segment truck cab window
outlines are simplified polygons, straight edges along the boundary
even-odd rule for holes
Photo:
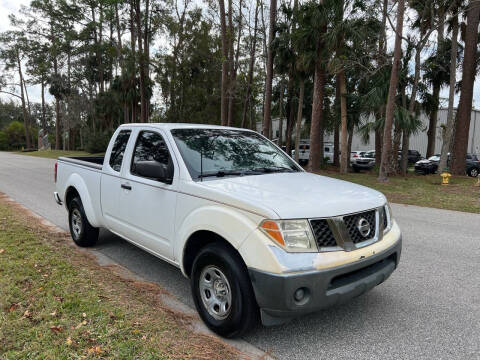
[[[162,136],[156,132],[148,131],[143,131],[138,136],[133,155],[132,163],[131,168],[131,173],[136,175],[135,166],[137,162],[142,161],[156,161],[166,166],[169,166],[169,161],[170,157],[168,148]]]
[[[125,150],[132,130],[122,130],[118,134],[112,149],[109,163],[111,168],[115,171],[120,172]]]

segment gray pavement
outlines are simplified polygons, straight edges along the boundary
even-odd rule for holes
[[[258,326],[245,340],[281,359],[480,359],[480,215],[394,204],[393,213],[403,232],[404,246],[400,266],[390,279],[370,292],[342,306],[322,311],[293,321],[286,325],[269,328]],[[66,211],[55,203],[52,196],[54,190],[53,175],[54,160],[31,157],[0,152],[0,191],[62,228],[67,229]],[[100,240],[95,250],[147,280],[156,282],[189,306],[193,306],[188,282],[178,270],[106,231],[102,231]]]

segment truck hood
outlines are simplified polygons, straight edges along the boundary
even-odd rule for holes
[[[357,212],[384,205],[386,201],[385,196],[379,192],[363,186],[344,181],[305,172],[298,172],[294,173],[277,173],[217,179],[197,183],[222,197],[222,202],[236,206],[242,203],[244,208],[252,207],[256,209],[265,208],[274,212],[281,218],[285,219],[296,218],[305,218],[328,217]]]

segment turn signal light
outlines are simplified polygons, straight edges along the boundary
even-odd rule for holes
[[[273,239],[279,243],[280,245],[285,246],[285,243],[281,232],[276,222],[267,220],[268,221],[264,221],[261,225],[261,228]]]

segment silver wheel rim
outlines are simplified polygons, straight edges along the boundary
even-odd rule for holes
[[[472,169],[471,172],[470,171],[472,177],[477,177],[478,175],[478,170],[476,169]]]
[[[82,227],[82,218],[79,210],[77,209],[72,210],[71,223],[72,230],[74,234],[75,238],[77,238],[81,235]]]
[[[209,314],[216,320],[223,320],[230,314],[232,301],[231,287],[226,277],[221,270],[214,266],[207,266],[202,270],[199,280],[199,290],[203,305]]]

